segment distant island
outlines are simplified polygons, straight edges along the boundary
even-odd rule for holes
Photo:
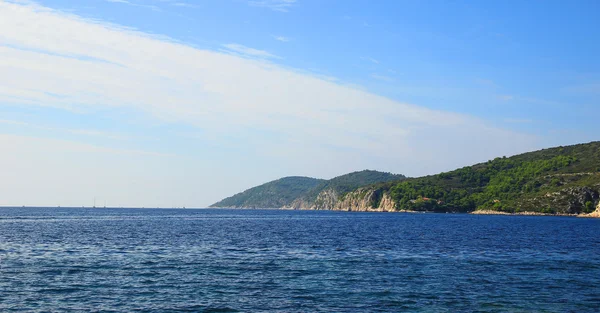
[[[600,218],[600,141],[591,143],[545,149],[509,157],[501,157],[482,163],[435,175],[415,178],[369,170],[351,173],[328,180],[304,177],[287,177],[252,188],[216,203],[210,207],[235,208],[262,208],[394,212],[423,212],[491,214],[572,215]]]

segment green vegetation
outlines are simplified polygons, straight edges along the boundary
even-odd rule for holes
[[[384,196],[393,201],[396,210],[409,210],[433,212],[469,212],[481,209],[508,212],[535,212],[549,214],[576,214],[593,212],[598,204],[600,196],[600,141],[592,143],[546,149],[510,157],[497,158],[487,162],[436,175],[414,178],[368,170],[346,174],[329,180],[321,180],[303,177],[293,177],[285,178],[250,189],[213,205],[215,207],[284,207],[330,209],[344,209],[339,206],[347,195],[352,195],[351,201],[362,199],[373,208],[378,208]]]
[[[333,190],[341,197],[342,197],[349,192],[353,191],[360,187],[386,182],[395,181],[406,179],[405,175],[394,174],[370,170],[363,170],[339,176],[323,182],[319,185],[308,192],[303,198],[307,201],[313,201],[323,190]]]
[[[285,177],[247,190],[222,200],[210,206],[213,207],[258,208],[279,208],[288,205],[294,200],[325,181],[325,180],[306,177]]]
[[[587,201],[585,204],[585,209],[584,207],[583,213],[589,213],[593,212],[595,208],[594,207],[594,203],[591,201]]]
[[[509,212],[528,211],[553,214],[573,214],[593,211],[598,200],[598,191],[600,187],[600,174],[597,170],[600,164],[600,142],[548,149],[524,154],[508,158],[499,158],[480,164],[437,175],[407,180],[397,183],[381,185],[376,188],[388,193],[395,202],[398,210],[407,210],[449,212],[467,212],[479,209],[485,209]]]
[[[376,183],[400,180],[406,178],[402,175],[398,175],[370,170],[355,172],[336,177],[330,180],[326,180],[303,177],[287,177],[255,187],[211,205],[211,207],[241,207],[272,208],[289,207],[294,206],[294,202],[305,205],[310,205],[314,203],[320,193],[326,190],[335,192],[339,195],[343,195],[358,188]]]

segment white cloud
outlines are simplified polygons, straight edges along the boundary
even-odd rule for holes
[[[290,38],[282,36],[273,36],[274,39],[278,41],[285,42],[289,42],[290,40]]]
[[[379,64],[380,62],[377,60],[373,58],[369,57],[361,57],[362,60],[365,60],[375,64]]]
[[[298,1],[294,0],[253,0],[248,2],[249,5],[258,7],[262,7],[270,9],[274,11],[284,12],[288,12],[293,5]]]
[[[38,6],[0,2],[0,104],[9,103],[29,107],[45,106],[84,114],[103,108],[140,112],[160,122],[188,126],[197,130],[200,138],[192,143],[200,152],[184,160],[166,156],[159,162],[149,163],[143,174],[124,170],[136,184],[136,190],[143,190],[147,180],[149,193],[161,195],[160,205],[168,205],[170,199],[185,199],[187,207],[204,205],[257,183],[289,174],[328,177],[366,168],[374,168],[413,176],[433,173],[502,155],[526,151],[535,147],[535,137],[496,128],[477,118],[394,101],[351,86],[273,64],[264,60],[277,57],[267,52],[235,44],[224,45],[227,50],[242,54],[245,58],[234,54],[198,49],[164,38],[149,35],[113,25],[84,19]],[[70,162],[58,163],[48,172],[40,164],[37,173],[41,182],[28,184],[27,195],[45,189],[46,180],[55,178],[73,189],[70,193],[90,194],[89,187],[58,178],[60,171],[71,172]],[[22,161],[16,158],[0,161],[4,181],[23,181],[23,173],[7,170],[13,166],[26,166],[25,162],[41,162],[40,158]],[[36,152],[48,156],[60,155],[61,143],[53,151],[51,143],[29,139],[30,145],[17,151],[21,154]],[[166,180],[162,185],[154,181],[173,166],[187,175],[186,167],[196,168],[201,165],[195,175]],[[147,205],[156,199],[146,199],[141,192],[130,195],[129,203]],[[86,156],[110,167],[111,159],[106,153],[97,155],[83,151]],[[203,185],[203,189],[188,187],[207,177],[223,179],[220,183]],[[137,157],[131,155],[114,163],[115,168],[125,167]],[[15,145],[16,139],[1,141],[3,152]],[[86,173],[102,175],[101,170],[85,167]],[[172,146],[166,146],[162,152],[170,152]]]
[[[231,43],[229,44],[224,44],[223,47],[230,51],[241,55],[246,57],[259,58],[269,59],[270,58],[281,58],[268,52],[263,50],[260,50],[248,47],[238,44]]]
[[[19,126],[38,130],[45,131],[54,131],[78,135],[82,135],[96,137],[100,137],[113,140],[123,140],[130,139],[128,136],[120,134],[109,132],[91,129],[76,129],[57,127],[48,126],[26,122],[21,121],[0,119],[0,124],[4,124],[8,125]]]
[[[135,3],[131,1],[127,0],[105,0],[106,2],[115,3],[124,4],[132,6],[150,9],[154,11],[161,11],[161,10],[158,6],[152,5],[148,5]]]
[[[197,4],[192,4],[192,3],[175,0],[158,0],[159,2],[167,4],[173,6],[177,7],[192,8],[196,9],[201,8],[201,6]],[[121,0],[117,0],[119,1]]]

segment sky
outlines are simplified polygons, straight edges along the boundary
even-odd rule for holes
[[[234,0],[38,0],[0,0],[0,205],[53,206],[90,206],[94,204],[121,207],[204,207],[240,191],[285,176],[307,176],[327,179],[353,171],[372,169],[415,177],[443,172],[502,156],[508,156],[538,149],[598,140],[600,107],[600,1],[574,1]]]

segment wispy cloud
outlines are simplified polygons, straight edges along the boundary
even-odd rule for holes
[[[375,64],[379,64],[380,63],[379,60],[369,57],[361,57],[362,60],[368,61]]]
[[[221,45],[229,51],[234,52],[238,54],[246,57],[266,59],[280,59],[280,57],[272,54],[266,51],[248,47],[240,44],[231,43],[227,44]]]
[[[202,136],[182,149],[200,151],[185,161],[171,159],[159,164],[142,164],[136,159],[123,160],[120,166],[137,165],[140,172],[131,173],[139,184],[138,188],[165,193],[169,189],[173,198],[194,198],[199,187],[182,177],[189,176],[190,169],[206,164],[197,174],[231,178],[222,184],[220,192],[213,184],[200,188],[206,192],[205,204],[240,187],[231,183],[255,175],[262,180],[267,170],[273,175],[291,172],[314,176],[326,177],[376,165],[381,169],[414,176],[437,172],[503,155],[529,150],[536,145],[536,137],[490,126],[484,121],[470,116],[426,108],[422,106],[395,101],[337,81],[331,81],[305,71],[291,69],[268,61],[278,57],[269,52],[236,44],[225,44],[220,51],[198,49],[182,43],[106,23],[86,19],[35,5],[22,5],[0,1],[0,98],[0,102],[27,108],[51,108],[55,110],[75,110],[84,114],[107,110],[133,115],[142,115],[153,123],[187,126]],[[43,162],[44,158],[23,161],[1,154],[0,169],[5,181],[24,176],[20,171],[6,176],[11,167],[27,167],[29,162]],[[20,150],[22,155],[38,154],[50,157],[52,143],[36,143]],[[158,151],[170,152],[180,138],[168,137]],[[163,175],[171,178],[172,166],[181,166],[181,175],[170,180],[158,179]],[[69,162],[55,167],[54,176],[75,166]],[[29,194],[44,190],[48,184],[29,185],[27,189]],[[86,167],[96,175],[103,175],[102,168]],[[214,150],[212,144],[221,147],[210,159],[206,155]],[[66,182],[71,191],[83,187]],[[147,177],[149,167],[155,176],[153,180]],[[73,162],[85,159],[74,153]],[[19,145],[19,141],[12,137],[11,145]],[[110,159],[103,159],[106,166],[111,166]],[[95,160],[96,155],[88,154],[88,159]],[[41,171],[35,176],[51,175]],[[94,185],[85,190],[96,190]]]
[[[276,40],[282,42],[289,42],[291,39],[287,37],[281,36],[271,36]]]
[[[115,3],[125,4],[128,5],[138,7],[150,9],[157,12],[161,11],[160,7],[153,5],[141,4],[137,3],[127,0],[105,0],[106,2]]]
[[[182,1],[176,0],[158,0],[159,2],[167,4],[171,6],[177,7],[188,8],[195,8],[193,9],[201,8],[201,6],[200,5]]]
[[[283,12],[287,12],[294,6],[297,1],[295,0],[253,0],[248,2],[249,5],[258,7],[262,7],[270,9],[274,11]]]
[[[26,122],[21,121],[13,120],[0,119],[0,124],[12,125],[19,126],[41,130],[46,131],[55,131],[67,133],[77,135],[81,135],[97,137],[101,137],[114,140],[125,140],[130,138],[126,135],[109,132],[91,129],[76,129],[57,127],[48,126]]]

